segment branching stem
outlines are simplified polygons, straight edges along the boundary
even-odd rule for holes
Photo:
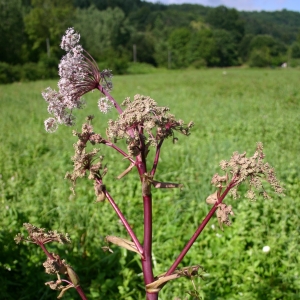
[[[142,254],[140,255],[144,255],[143,247],[141,245],[139,241],[133,231],[128,222],[122,213],[113,199],[109,193],[105,190],[105,194],[108,200],[115,211],[122,222],[127,231],[139,252]]]
[[[200,234],[214,214],[217,209],[219,204],[222,203],[222,202],[230,190],[234,185],[235,182],[231,181],[229,185],[228,185],[226,189],[212,208],[207,215],[195,232],[189,241],[183,249],[173,264],[166,273],[165,276],[171,275],[176,269],[187,253]]]
[[[132,163],[135,163],[135,161],[124,151],[120,148],[118,147],[114,144],[106,140],[105,139],[102,143],[107,146],[112,148],[121,154],[126,158]]]
[[[161,139],[156,148],[155,159],[154,157],[153,165],[150,175],[154,176],[156,171],[160,155],[160,152],[162,144],[164,140],[165,139]]]

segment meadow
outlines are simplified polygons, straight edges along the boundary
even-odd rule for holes
[[[161,71],[150,74],[119,76],[113,78],[114,88],[112,95],[121,103],[125,97],[137,94],[150,95],[161,106],[169,106],[173,114],[187,123],[191,120],[196,124],[188,138],[177,133],[178,143],[174,144],[169,140],[164,143],[156,179],[162,181],[180,182],[184,184],[183,190],[153,190],[154,242],[153,246],[154,270],[156,275],[166,271],[209,210],[205,200],[214,190],[210,183],[212,177],[216,172],[220,173],[219,162],[223,159],[229,159],[234,151],[254,153],[257,141],[263,143],[267,161],[275,168],[278,177],[286,189],[284,197],[273,195],[272,200],[257,199],[254,203],[244,198],[242,187],[239,200],[228,199],[224,202],[232,205],[235,214],[232,226],[220,231],[216,217],[212,219],[186,257],[182,266],[200,264],[205,270],[205,280],[196,277],[195,282],[203,299],[227,300],[240,299],[300,299],[300,223],[299,219],[300,211],[300,107],[299,70],[267,69],[208,69],[196,70]],[[36,245],[15,244],[13,239],[18,232],[23,232],[22,223],[29,222],[36,226],[69,233],[73,242],[69,245],[48,245],[73,266],[81,280],[83,288],[90,299],[120,299],[133,300],[145,299],[139,258],[123,249],[111,246],[115,253],[103,252],[104,238],[107,234],[127,237],[126,232],[108,203],[96,203],[92,183],[86,179],[78,180],[75,196],[70,190],[70,183],[64,180],[64,174],[72,169],[73,144],[77,140],[72,134],[73,128],[62,126],[53,135],[45,132],[43,122],[48,116],[47,105],[40,92],[48,86],[55,88],[56,80],[0,85],[0,267],[0,299],[55,299],[58,293],[51,290],[43,283],[55,279],[45,273],[42,264],[46,259]],[[142,205],[138,176],[133,172],[119,181],[115,179],[127,166],[126,162],[103,146],[101,150],[109,171],[104,182],[140,238],[143,231]],[[79,131],[86,116],[90,114],[96,115],[93,123],[95,131],[104,134],[108,119],[116,117],[114,113],[104,115],[97,112],[98,92],[86,94],[87,106],[84,110],[76,112],[77,120],[75,129]],[[193,299],[186,292],[194,289],[189,279],[180,279],[167,284],[160,294],[160,299]],[[67,292],[63,299],[80,299],[74,291]],[[263,246],[270,246],[270,252],[263,252]]]

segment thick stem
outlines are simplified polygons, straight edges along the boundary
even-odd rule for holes
[[[144,242],[143,246],[144,254],[144,259],[142,259],[142,266],[144,278],[145,285],[152,283],[154,279],[152,264],[152,200],[151,189],[145,194],[143,193],[144,218]],[[136,166],[138,170],[142,184],[143,186],[144,174],[147,174],[146,159],[144,153],[144,149],[145,148],[141,147],[141,154],[137,156],[136,161]],[[158,300],[158,293],[152,293],[146,292],[146,300]]]
[[[56,260],[55,259],[52,254],[48,251],[43,243],[39,242],[40,243],[37,243],[41,248],[48,258],[52,260]]]
[[[224,199],[230,190],[230,189],[235,185],[231,182],[223,193],[202,222],[189,241],[179,255],[173,264],[167,272],[166,272],[165,276],[171,275],[174,272],[189,250],[209,221],[212,217],[216,210],[218,206]]]
[[[143,270],[144,276],[144,280],[146,285],[152,282],[153,282],[154,279],[152,267],[152,199],[151,195],[145,195],[147,196],[143,196],[144,210],[144,242],[143,246],[144,252],[144,258],[142,261]]]
[[[142,265],[145,285],[146,285],[153,282],[154,280],[153,270],[152,265],[152,198],[151,194],[149,195],[144,195],[143,197],[144,209],[144,243],[143,247],[144,251],[144,259],[142,259]],[[151,293],[147,292],[146,295],[146,299],[149,300],[157,300],[158,298],[158,292],[156,293]]]
[[[82,286],[76,286],[75,288],[78,293],[80,296],[82,300],[87,300],[87,298],[84,292],[81,287]]]

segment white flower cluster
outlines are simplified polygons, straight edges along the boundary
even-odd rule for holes
[[[45,121],[45,129],[49,132],[54,132],[59,124],[73,125],[75,117],[72,114],[73,109],[78,109],[83,107],[84,101],[81,97],[86,93],[96,88],[101,80],[101,74],[96,63],[90,55],[79,45],[80,35],[75,32],[73,28],[69,28],[66,32],[62,39],[61,46],[67,53],[61,60],[59,66],[59,73],[60,79],[58,83],[59,92],[53,90],[49,87],[41,94],[48,103],[48,112],[53,115],[53,117]]]
[[[110,111],[112,107],[112,103],[111,102],[108,98],[109,97],[101,97],[98,101],[98,107],[101,112],[105,114],[109,112],[107,111]]]
[[[60,45],[62,49],[68,52],[69,51],[76,46],[79,42],[80,38],[80,34],[75,32],[73,28],[68,28],[66,32],[62,39],[62,41]]]

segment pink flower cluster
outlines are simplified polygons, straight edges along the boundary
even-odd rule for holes
[[[112,76],[111,72],[107,70],[100,72],[97,64],[88,52],[85,51],[79,43],[80,35],[75,32],[73,28],[69,28],[66,32],[62,39],[61,46],[67,53],[61,60],[59,66],[59,73],[60,79],[58,83],[59,92],[53,90],[49,87],[41,94],[48,104],[48,112],[54,116],[44,121],[45,129],[49,132],[53,132],[57,129],[58,124],[73,125],[75,118],[72,114],[72,110],[82,108],[84,104],[83,95],[99,86],[100,81],[103,81],[105,88],[109,89],[112,87],[110,79]]]

